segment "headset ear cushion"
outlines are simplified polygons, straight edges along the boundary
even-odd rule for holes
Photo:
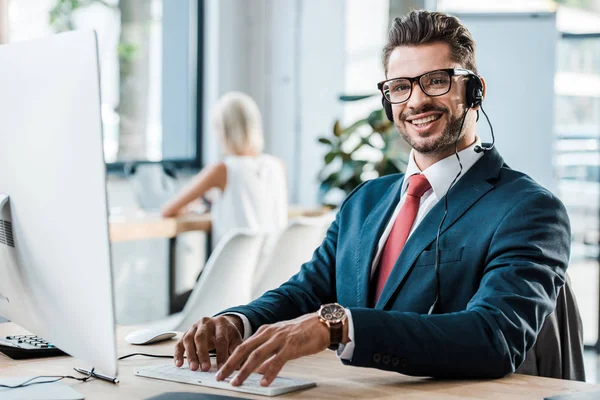
[[[382,105],[387,117],[389,121],[393,122],[393,114],[391,105],[382,95]]]
[[[483,98],[483,85],[480,78],[476,75],[470,75],[466,83],[466,102],[470,109],[478,106],[482,104]]]

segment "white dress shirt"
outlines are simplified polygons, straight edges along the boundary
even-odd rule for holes
[[[460,171],[459,165],[455,153],[421,171],[414,160],[414,150],[410,150],[409,161],[401,190],[401,197],[378,243],[378,248],[371,266],[371,279],[376,270],[385,244],[395,221],[406,198],[406,190],[410,176],[422,173],[432,186],[421,198],[419,209],[411,230],[409,237],[426,215],[448,191],[452,182]],[[482,144],[477,136],[475,143],[459,152],[460,160],[463,168],[459,179],[483,156],[484,152],[478,153],[474,151],[475,146]],[[351,361],[356,344],[354,338],[354,329],[352,317],[350,310],[346,309],[347,317],[349,342],[345,345],[341,345],[337,351],[338,357]],[[247,317],[238,313],[230,313],[240,317],[244,325],[244,340],[252,335],[251,326]]]

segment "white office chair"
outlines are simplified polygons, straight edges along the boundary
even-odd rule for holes
[[[302,264],[310,260],[314,251],[322,242],[325,237],[327,229],[335,217],[334,212],[318,217],[299,217],[290,221],[285,229],[279,236],[272,247],[263,260],[260,260],[254,278],[252,293],[252,299],[256,299],[267,291],[278,287],[299,271]]]
[[[157,321],[146,324],[141,328],[147,328],[167,331],[171,330],[184,331],[203,317],[210,317],[221,311],[230,307],[247,304],[251,299],[251,284],[254,273],[264,241],[264,236],[244,229],[231,231],[223,237],[211,254],[182,311]]]

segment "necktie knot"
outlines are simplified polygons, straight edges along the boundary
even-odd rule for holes
[[[422,197],[424,193],[428,191],[431,187],[431,186],[425,175],[421,174],[417,174],[410,176],[409,181],[407,192],[408,195],[418,197],[418,198]]]

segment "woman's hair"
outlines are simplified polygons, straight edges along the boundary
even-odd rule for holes
[[[218,133],[219,131],[226,151],[233,154],[261,153],[264,146],[264,141],[262,127],[262,119],[258,106],[250,96],[240,92],[228,92],[221,97],[213,110],[213,120]]]

